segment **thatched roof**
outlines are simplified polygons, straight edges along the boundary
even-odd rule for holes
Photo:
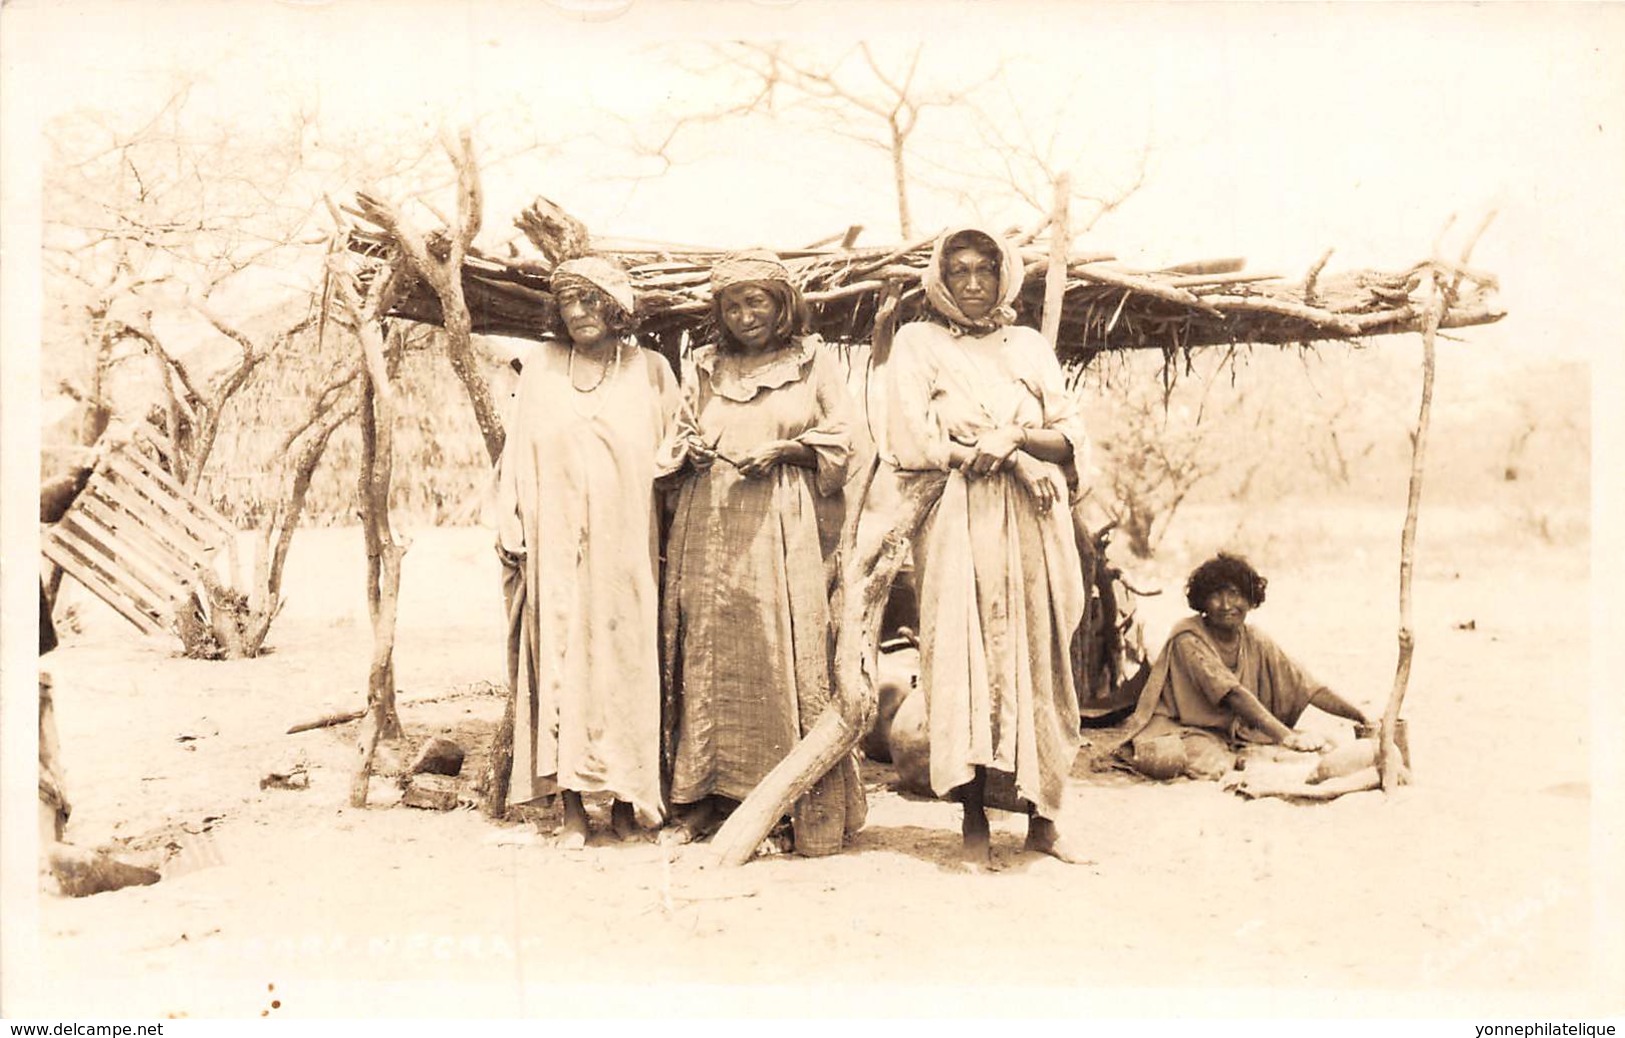
[[[1290,344],[1353,340],[1420,330],[1427,304],[1420,286],[1427,262],[1397,272],[1317,270],[1295,282],[1277,276],[1245,273],[1241,260],[1219,260],[1152,271],[1134,270],[1112,263],[1109,256],[1077,255],[1070,258],[1057,349],[1064,363],[1081,364],[1105,350],[1156,349],[1169,354],[1192,347],[1251,343]],[[872,339],[877,311],[887,291],[898,295],[895,312],[902,323],[922,316],[924,298],[918,279],[930,253],[928,241],[903,246],[791,250],[780,253],[810,303],[814,329],[834,343],[863,343]],[[709,268],[725,250],[628,248],[598,250],[625,265],[638,292],[639,335],[646,345],[675,358],[685,342],[701,342],[710,334]],[[464,288],[475,332],[539,339],[560,335],[546,263],[496,259],[471,254],[463,266]],[[1493,302],[1493,278],[1471,275],[1441,323],[1443,329],[1491,323],[1505,315]],[[1038,327],[1048,263],[1048,245],[1032,244],[1023,248],[1028,277],[1017,306],[1020,322]],[[390,315],[439,324],[439,302],[426,284],[414,282],[394,302]],[[388,236],[356,230],[348,243],[353,251],[380,259],[390,254]]]

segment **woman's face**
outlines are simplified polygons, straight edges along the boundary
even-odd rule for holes
[[[720,301],[721,315],[728,332],[736,342],[748,352],[760,352],[773,346],[780,317],[778,302],[771,293],[757,284],[732,285],[722,290]]]
[[[1245,594],[1233,587],[1225,586],[1210,593],[1204,603],[1203,615],[1209,627],[1226,634],[1234,634],[1240,630],[1253,606]]]
[[[952,249],[946,257],[944,276],[947,289],[962,313],[971,320],[982,320],[992,311],[998,301],[1000,268],[999,258],[975,247],[965,246]]]
[[[556,296],[560,316],[572,341],[578,346],[591,347],[603,342],[610,334],[603,296],[586,288],[571,286],[563,289]]]

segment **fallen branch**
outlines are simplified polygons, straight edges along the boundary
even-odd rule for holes
[[[1243,772],[1240,781],[1228,788],[1237,794],[1250,799],[1269,797],[1300,801],[1330,801],[1348,794],[1382,788],[1377,767],[1368,767],[1316,784],[1270,776],[1256,776]]]
[[[298,723],[289,727],[285,733],[290,735],[344,724],[359,720],[368,712],[364,709],[344,711],[330,714],[308,721]]]

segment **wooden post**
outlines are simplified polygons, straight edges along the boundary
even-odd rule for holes
[[[1474,247],[1497,213],[1490,211],[1464,247],[1454,277],[1448,285],[1440,285],[1441,265],[1436,264],[1431,274],[1433,294],[1423,325],[1423,370],[1418,422],[1415,432],[1405,520],[1402,528],[1399,591],[1400,624],[1398,636],[1398,655],[1394,684],[1382,718],[1377,764],[1383,790],[1388,793],[1398,784],[1402,765],[1401,755],[1396,746],[1396,731],[1407,690],[1415,643],[1412,625],[1411,598],[1415,537],[1417,527],[1436,366],[1435,337],[1443,319],[1455,299]]]
[[[1401,760],[1395,742],[1398,717],[1407,689],[1414,648],[1411,606],[1411,592],[1415,542],[1435,373],[1435,335],[1444,305],[1435,279],[1433,299],[1426,314],[1423,332],[1423,373],[1418,423],[1413,438],[1413,451],[1405,521],[1402,528],[1399,587],[1399,609],[1398,656],[1394,684],[1383,717],[1380,734],[1378,764],[1383,791],[1390,791],[1398,782]]]
[[[394,416],[393,395],[378,388],[387,384],[388,372],[374,373],[370,363],[363,373],[361,417],[362,443],[362,467],[359,484],[367,561],[366,591],[374,641],[368,676],[367,706],[358,741],[359,764],[351,788],[351,805],[365,807],[374,755],[379,740],[399,737],[401,731],[395,700],[393,656],[401,562],[404,549],[394,541],[388,516],[393,454],[392,433]],[[378,335],[375,327],[366,329],[363,334]]]
[[[362,297],[351,272],[335,270],[332,282],[338,299],[353,320],[361,353],[359,402],[362,454],[358,487],[367,557],[367,596],[374,643],[369,667],[367,705],[358,740],[358,765],[352,780],[350,801],[353,807],[365,807],[377,742],[399,737],[401,730],[395,703],[393,660],[401,563],[407,545],[395,541],[390,525],[389,515],[396,395],[392,388],[392,369],[399,359],[399,344],[392,349],[382,334],[380,316],[398,283],[397,268],[392,266],[375,277]]]
[[[1050,223],[1050,253],[1045,285],[1045,296],[1041,331],[1053,350],[1057,345],[1067,278],[1068,254],[1070,242],[1069,204],[1070,194],[1070,174],[1064,171],[1056,178],[1054,208]]]

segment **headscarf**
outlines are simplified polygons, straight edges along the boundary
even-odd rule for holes
[[[635,313],[635,297],[630,277],[626,272],[607,260],[596,256],[588,256],[561,262],[553,271],[551,282],[555,293],[572,281],[598,289],[616,303],[628,315]]]
[[[808,317],[805,300],[784,263],[771,251],[758,248],[729,253],[714,263],[711,273],[712,315],[722,345],[727,348],[737,347],[722,315],[722,293],[729,288],[749,284],[757,285],[773,297],[779,311],[774,335],[781,346],[789,344],[805,330]]]
[[[922,280],[928,304],[939,314],[948,320],[954,328],[984,334],[1015,322],[1016,314],[1012,304],[1020,293],[1025,277],[1025,267],[1015,247],[998,234],[978,225],[964,225],[947,229],[936,240]],[[984,318],[974,321],[964,315],[955,301],[946,283],[943,267],[950,240],[968,232],[973,232],[984,236],[993,243],[1001,257],[998,296],[994,306]]]
[[[748,249],[727,254],[714,264],[711,271],[711,289],[714,298],[726,288],[745,283],[778,282],[794,287],[788,270],[775,253],[765,249]]]

